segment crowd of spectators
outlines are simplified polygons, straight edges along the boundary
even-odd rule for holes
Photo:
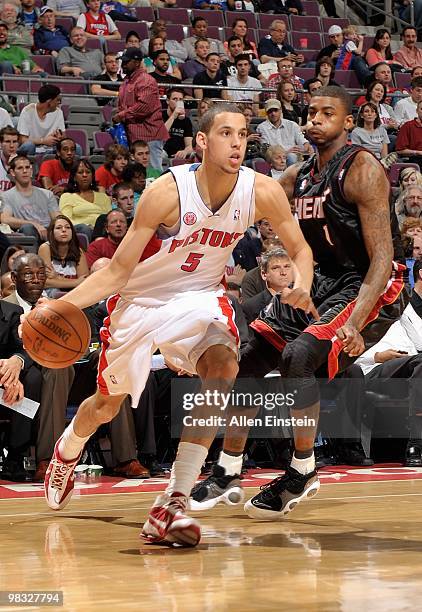
[[[279,180],[289,165],[307,158],[314,150],[306,135],[309,99],[322,87],[329,85],[351,88],[355,102],[355,123],[349,142],[369,149],[385,166],[392,183],[392,220],[398,256],[409,269],[408,291],[422,291],[422,274],[417,266],[422,253],[422,60],[415,27],[404,27],[401,46],[393,53],[391,32],[381,27],[370,41],[355,26],[333,21],[319,37],[320,47],[309,46],[312,33],[293,31],[291,20],[306,16],[301,0],[261,1],[258,8],[276,13],[263,32],[248,26],[247,17],[236,15],[232,0],[195,1],[192,7],[225,13],[226,29],[211,27],[203,13],[194,15],[181,40],[172,39],[173,30],[161,17],[149,24],[149,38],[144,38],[145,23],[137,20],[137,9],[174,7],[172,0],[103,2],[93,0],[49,0],[43,5],[33,0],[18,0],[0,5],[0,73],[40,77],[36,101],[21,105],[14,95],[0,97],[0,193],[2,313],[8,326],[0,362],[0,376],[20,376],[27,396],[41,403],[34,428],[20,414],[3,412],[11,419],[1,477],[13,480],[29,479],[22,461],[34,441],[36,463],[35,482],[43,478],[54,444],[64,427],[67,406],[93,391],[98,353],[94,343],[85,363],[58,371],[40,367],[27,357],[16,334],[20,312],[30,310],[42,293],[55,298],[81,283],[87,275],[108,264],[132,222],[142,192],[168,165],[202,161],[194,139],[200,117],[217,100],[231,100],[241,105],[248,127],[246,164]],[[266,218],[248,231],[227,263],[228,291],[235,303],[239,324],[247,338],[248,326],[276,293],[294,282],[294,269]],[[158,400],[167,394],[172,373],[157,356],[138,410],[133,411],[128,403],[110,427],[112,466],[116,475],[141,478],[160,473],[156,458],[154,419]],[[125,137],[107,147],[100,162],[84,155],[81,146],[67,132],[60,85],[50,84],[40,56],[51,56],[55,73],[69,82],[76,79],[86,81],[85,90],[100,107],[110,108],[111,124],[122,127]],[[97,342],[105,307],[103,302],[89,310],[93,343]],[[413,443],[410,465],[422,465],[422,433]],[[368,461],[359,445],[341,456],[360,464]],[[31,238],[34,253],[26,253],[18,238]],[[141,257],[146,258],[158,248],[158,239],[153,239]],[[333,1],[322,2],[328,15],[337,18]],[[252,11],[259,4],[245,1],[241,8]]]

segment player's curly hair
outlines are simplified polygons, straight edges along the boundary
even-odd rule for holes
[[[317,90],[311,97],[330,97],[339,99],[343,105],[347,115],[351,115],[352,113],[353,103],[352,98],[349,94],[344,88],[339,86],[330,85]]]

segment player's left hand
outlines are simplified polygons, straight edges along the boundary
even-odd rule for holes
[[[309,293],[305,290],[300,287],[293,288],[295,289],[286,288],[281,291],[280,295],[282,303],[288,304],[294,308],[298,308],[304,310],[308,314],[312,315],[316,321],[320,319],[319,314],[315,306]]]
[[[22,384],[19,380],[14,384],[8,385],[4,387],[3,401],[8,404],[12,405],[19,402],[23,399],[24,395],[24,389]]]
[[[361,335],[355,326],[349,323],[347,323],[339,328],[336,333],[337,338],[343,342],[343,349],[346,354],[352,357],[356,357],[360,355],[364,352],[365,348],[364,341]]]
[[[16,384],[19,380],[19,376],[22,368],[22,364],[21,360],[13,356],[8,359],[0,359],[0,385],[5,386]]]

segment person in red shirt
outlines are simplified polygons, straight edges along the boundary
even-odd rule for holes
[[[154,78],[147,74],[142,66],[143,54],[138,48],[127,48],[121,59],[123,70],[126,76],[119,90],[118,103],[118,111],[112,118],[113,123],[124,123],[130,144],[137,140],[143,140],[148,142],[150,150],[150,162],[152,167],[162,170],[162,158],[164,141],[168,140],[169,134],[164,124],[157,83]]]
[[[117,210],[112,210],[107,215],[107,219],[105,227],[107,237],[98,239],[91,242],[86,253],[86,259],[90,269],[92,265],[97,259],[104,257],[111,259],[125,235],[127,231],[127,220],[123,211]]]
[[[99,167],[96,171],[95,176],[99,189],[99,191],[104,192],[111,196],[113,187],[117,183],[122,182],[122,173],[128,163],[130,158],[130,154],[127,148],[122,145],[116,144],[109,146],[106,153],[106,161],[104,165]]]
[[[399,155],[408,157],[410,162],[418,164],[422,170],[422,101],[417,104],[417,117],[414,119],[403,124],[398,133],[396,144],[396,150]]]
[[[39,169],[38,180],[44,188],[49,190],[59,198],[67,186],[72,166],[75,160],[76,148],[75,142],[72,138],[66,137],[57,143],[56,148],[56,159],[43,161]]]
[[[76,25],[84,30],[88,38],[97,38],[99,35],[103,39],[113,39],[120,40],[121,36],[119,30],[110,16],[100,9],[101,4],[100,0],[85,0],[88,11],[80,15]]]

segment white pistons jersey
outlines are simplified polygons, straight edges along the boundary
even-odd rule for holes
[[[182,293],[210,291],[218,289],[224,276],[225,266],[235,246],[243,236],[247,228],[254,222],[255,212],[255,172],[249,168],[241,167],[235,187],[225,203],[214,214],[204,203],[198,190],[196,179],[196,171],[200,164],[176,166],[170,169],[177,184],[180,203],[180,221],[173,235],[161,236],[162,227],[157,234],[161,241],[159,250],[136,266],[127,284],[120,293],[123,299],[144,306],[159,306]]]

